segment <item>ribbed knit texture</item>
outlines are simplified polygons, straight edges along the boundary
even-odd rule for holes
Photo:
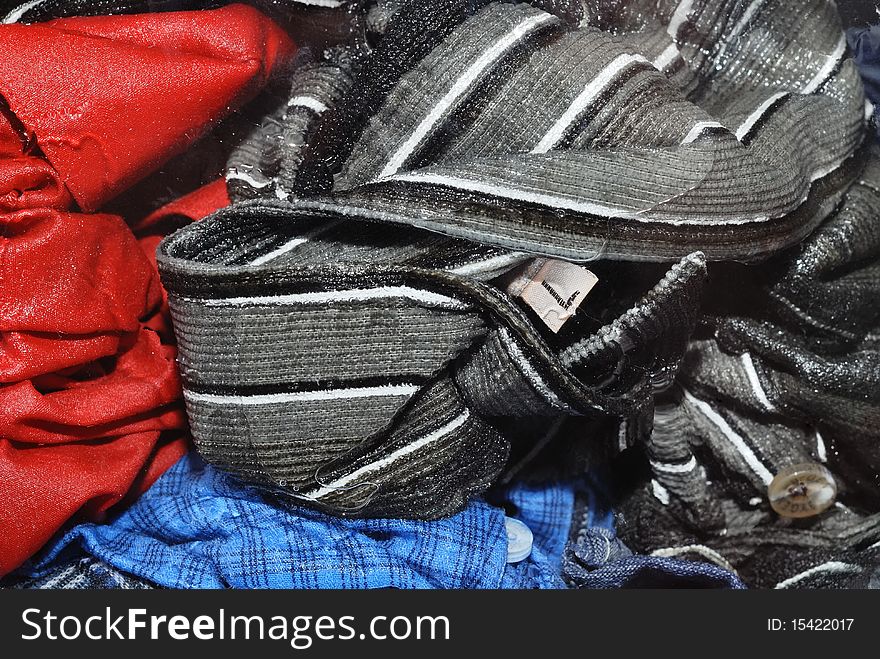
[[[720,565],[735,568],[748,584],[765,587],[863,587],[876,582],[880,536],[880,356],[876,340],[880,302],[880,279],[877,275],[880,255],[880,160],[875,150],[864,173],[829,220],[800,247],[781,255],[758,274],[754,290],[718,295],[709,311],[727,310],[724,315],[710,315],[698,339],[691,341],[679,378],[679,394],[656,410],[654,431],[646,449],[653,480],[623,500],[624,539],[637,550],[656,554],[710,558]],[[798,520],[780,518],[770,507],[766,490],[772,478],[787,466],[799,463],[822,464],[832,472],[839,490],[835,506],[820,515]]]
[[[411,0],[398,9],[387,5],[375,31],[385,34],[370,52],[326,53],[299,67],[287,103],[279,101],[229,162],[232,195],[247,200],[173,236],[160,247],[159,260],[174,316],[189,415],[200,452],[212,463],[296,500],[339,513],[432,518],[452,513],[499,476],[510,445],[500,418],[557,417],[575,413],[619,419],[618,449],[643,441],[650,432],[654,394],[673,382],[699,311],[707,260],[759,261],[802,240],[833,213],[866,161],[863,91],[832,7],[821,0],[743,4],[726,2],[526,3]],[[536,316],[507,294],[497,276],[520,266],[535,254],[570,260],[595,260],[613,294],[602,293],[558,335],[552,337]],[[606,262],[621,260],[678,263],[644,271],[631,281]],[[803,276],[780,278],[778,297],[806,295]],[[696,517],[722,523],[710,502]],[[697,495],[681,485],[682,495],[699,507]]]

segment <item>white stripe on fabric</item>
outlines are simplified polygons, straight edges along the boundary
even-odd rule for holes
[[[656,480],[652,479],[651,483],[653,496],[665,506],[669,504],[670,500],[670,496],[668,490],[664,487]]]
[[[759,506],[762,502],[763,501],[761,497],[754,497],[749,500],[749,505],[754,506]]]
[[[828,56],[826,62],[812,80],[801,90],[801,94],[812,94],[823,84],[827,81],[833,71],[840,63],[845,53],[847,44],[845,34],[841,34],[840,38],[832,54]]]
[[[454,274],[467,276],[481,273],[490,272],[509,266],[513,266],[529,258],[528,254],[521,252],[513,252],[513,253],[498,255],[482,261],[473,262],[454,268],[449,271]]]
[[[391,298],[404,298],[430,306],[459,309],[469,309],[469,305],[457,299],[429,291],[403,286],[387,286],[371,289],[358,289],[263,296],[237,297],[214,299],[182,298],[183,300],[213,307],[262,305],[306,305],[338,303]]]
[[[676,44],[670,44],[666,49],[652,61],[653,66],[661,72],[674,61],[680,54]]]
[[[243,181],[252,187],[258,189],[265,188],[271,184],[271,180],[259,181],[248,174],[237,170],[229,170],[225,176],[226,181],[237,180]]]
[[[184,389],[184,398],[189,401],[219,405],[230,405],[251,406],[295,402],[305,402],[370,398],[413,396],[421,387],[414,385],[405,384],[403,385],[386,385],[371,387],[359,387],[340,389],[248,395],[228,395],[200,393]]]
[[[395,174],[403,165],[440,119],[450,108],[487,69],[501,58],[515,45],[542,24],[556,20],[553,15],[543,14],[530,17],[522,21],[504,36],[497,41],[477,58],[423,119],[409,137],[392,156],[379,175],[378,179],[385,179]]]
[[[346,486],[362,476],[381,469],[410,454],[452,433],[464,424],[470,415],[466,409],[462,414],[431,433],[409,444],[394,451],[376,462],[365,465],[357,470],[315,490],[304,493],[304,497],[312,499],[321,499],[329,494]]]
[[[755,0],[746,10],[729,36],[738,36],[761,6],[762,7],[766,0]]]
[[[556,146],[562,139],[570,127],[585,110],[605,89],[609,87],[619,73],[627,67],[636,62],[651,63],[641,55],[623,54],[618,56],[592,79],[583,89],[532,150],[531,153],[536,154],[546,153]]]
[[[291,251],[296,247],[309,241],[307,239],[300,236],[285,243],[276,249],[253,260],[248,264],[253,265],[260,265],[270,261],[286,253]]]
[[[707,403],[694,397],[688,390],[683,390],[685,398],[696,407],[719,429],[741,456],[747,464],[758,476],[764,484],[769,485],[773,478],[772,474],[760,461],[742,437],[738,435],[720,415]]]
[[[716,62],[722,61],[723,56],[730,45],[734,40],[739,35],[755,14],[764,4],[766,0],[755,0],[746,10],[738,22],[730,33],[723,36],[723,40],[717,54],[714,58]]]
[[[840,573],[859,573],[864,570],[859,566],[838,561],[829,561],[829,562],[816,566],[780,582],[774,588],[781,589],[787,588],[809,577],[823,572]]]
[[[528,360],[514,340],[505,328],[499,328],[498,332],[502,343],[508,353],[517,365],[523,374],[536,390],[541,395],[553,406],[562,409],[568,408],[550,388],[544,381]]]
[[[651,223],[659,223],[673,226],[686,225],[705,225],[705,218],[689,218],[656,220],[646,217],[643,213],[605,206],[601,204],[514,188],[456,176],[420,172],[416,171],[390,177],[388,180],[439,185],[536,204],[556,209],[563,209],[588,214]],[[716,223],[720,225],[736,225],[767,222],[769,218],[764,216],[740,218],[727,218]]]
[[[772,95],[761,104],[739,127],[735,133],[737,139],[741,141],[755,125],[766,113],[772,105],[782,98],[788,95],[788,92],[779,92]]]
[[[650,463],[653,468],[658,471],[674,474],[689,473],[698,465],[696,459],[693,455],[688,462],[683,464],[675,463],[664,463],[651,460]]]
[[[814,429],[817,451],[817,456],[821,463],[827,462],[827,456],[826,447],[823,438],[820,433],[818,429]]]
[[[875,110],[875,106],[873,104],[870,100],[866,99],[865,104],[865,113],[864,117],[866,122],[870,120],[873,115]]]
[[[317,114],[321,114],[329,108],[319,98],[307,95],[299,95],[290,99],[288,103],[288,107],[303,107],[311,110]]]
[[[337,8],[343,5],[341,0],[293,0],[298,3],[306,5],[313,6],[328,8]]]
[[[687,21],[693,6],[693,0],[682,0],[676,8],[667,27],[667,34],[675,40],[682,25]]]
[[[726,128],[721,124],[714,121],[702,121],[695,124],[685,138],[683,139],[682,144],[689,144],[693,142],[706,130],[712,128]]]
[[[341,220],[327,222],[311,231],[296,237],[286,242],[270,252],[260,256],[249,262],[249,265],[261,265],[271,261],[278,257],[291,251],[298,246],[310,241],[317,236],[341,224]]]
[[[650,555],[661,557],[675,557],[684,554],[694,553],[704,557],[723,568],[735,574],[737,574],[734,568],[723,556],[716,551],[704,545],[695,544],[683,546],[663,548],[655,550]]]
[[[626,419],[622,419],[619,424],[618,431],[618,451],[621,453],[628,449],[628,423]]]
[[[750,353],[745,351],[740,358],[754,394],[766,411],[771,412],[776,412],[776,409],[767,396],[765,391],[761,384]]]
[[[844,158],[837,162],[827,166],[814,171],[811,175],[810,180],[812,182],[825,177],[840,168],[846,158]]]
[[[3,19],[2,23],[7,24],[15,23],[28,11],[42,4],[46,0],[32,0],[31,2],[27,2],[9,12]]]

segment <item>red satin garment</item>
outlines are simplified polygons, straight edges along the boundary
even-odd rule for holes
[[[184,149],[256,93],[277,64],[291,55],[294,47],[284,32],[250,6],[232,5],[220,10],[120,16],[60,19],[42,24],[1,26],[0,31],[0,92],[23,125],[34,134],[41,148],[83,210],[92,211]]]
[[[0,531],[0,577],[30,557],[71,519],[102,520],[109,510],[138,496],[187,450],[186,425],[164,293],[155,266],[154,248],[162,236],[163,217],[199,218],[229,203],[223,180],[181,198],[138,223],[135,234],[119,216],[77,212],[92,211],[184,149],[257,92],[273,70],[294,55],[294,45],[270,20],[248,6],[234,5],[220,10],[58,20],[40,25],[0,25],[0,92],[9,108],[0,107]]]

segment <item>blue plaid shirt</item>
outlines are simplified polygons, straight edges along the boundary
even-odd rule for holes
[[[495,493],[508,513],[526,523],[535,537],[529,558],[508,565],[504,509],[473,500],[463,512],[449,518],[430,522],[393,519],[349,519],[330,516],[306,508],[277,506],[254,489],[205,464],[196,454],[189,454],[165,474],[134,505],[107,524],[82,524],[74,527],[3,583],[25,587],[119,587],[120,578],[134,588],[150,584],[173,588],[472,588],[565,588],[561,574],[565,571],[573,585],[584,587],[623,587],[645,583],[742,587],[737,578],[715,566],[672,559],[633,556],[621,546],[620,556],[606,562],[587,556],[592,533],[604,548],[614,541],[613,514],[606,498],[594,482],[518,484]],[[587,496],[587,507],[579,521],[579,530],[588,534],[570,552],[564,552],[571,530],[576,490]]]
[[[560,557],[568,533],[574,497],[572,485],[555,484],[539,487],[520,486],[508,492],[536,537],[531,557],[508,567],[504,511],[478,500],[453,517],[433,522],[391,519],[344,519],[297,507],[281,508],[265,499],[260,492],[203,463],[194,453],[184,457],[129,509],[107,524],[82,524],[73,528],[21,572],[31,578],[46,573],[77,549],[130,574],[170,588],[445,588],[564,587],[560,577]]]

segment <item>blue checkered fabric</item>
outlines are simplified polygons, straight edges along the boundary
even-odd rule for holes
[[[587,498],[588,504],[582,523],[588,527],[613,528],[613,515],[602,499],[592,482],[573,483],[516,484],[501,495],[510,515],[526,524],[533,533],[534,537],[532,552],[527,560],[507,566],[501,584],[501,588],[528,589],[540,588],[546,589],[567,587],[562,578],[562,561],[563,553],[571,531],[576,492]]]
[[[6,582],[14,587],[58,587],[117,588],[151,584],[172,588],[428,588],[563,588],[563,554],[572,531],[576,495],[587,504],[577,517],[578,528],[613,534],[613,514],[599,487],[589,480],[576,483],[517,484],[491,493],[497,507],[477,499],[455,516],[432,522],[392,519],[349,519],[325,515],[307,508],[279,506],[258,491],[205,464],[195,453],[184,457],[129,509],[106,524],[77,525]],[[515,564],[506,564],[507,540],[504,524],[505,514],[523,521],[535,535],[531,556]],[[697,575],[710,566],[669,559],[661,571],[669,586],[690,571]],[[576,585],[606,587],[607,569]]]
[[[493,588],[499,585],[505,567],[507,544],[502,511],[477,501],[455,516],[436,522],[383,519],[344,519],[301,508],[282,508],[267,501],[257,490],[243,485],[192,455],[185,456],[128,510],[108,524],[83,524],[75,527],[28,569],[33,575],[49,568],[65,548],[76,543],[83,551],[123,571],[169,588],[445,588]]]

